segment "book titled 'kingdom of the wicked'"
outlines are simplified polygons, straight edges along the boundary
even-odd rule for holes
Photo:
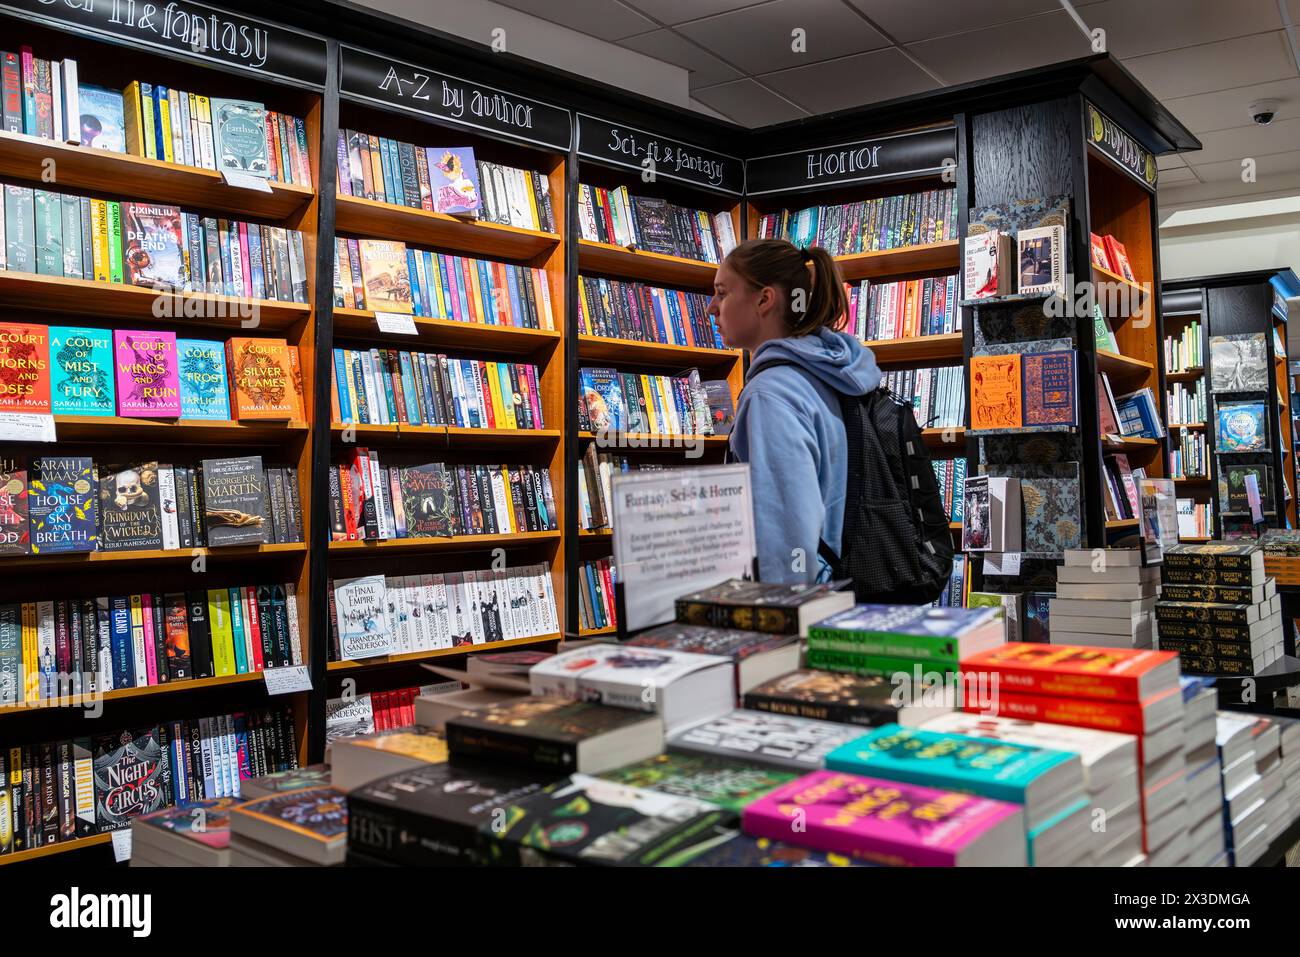
[[[127,827],[131,818],[159,810],[169,803],[171,791],[167,751],[156,728],[135,731],[127,731],[95,738],[93,768],[96,825],[101,832]]]
[[[118,413],[123,416],[167,418],[181,417],[181,405],[175,333],[166,331],[114,330]]]
[[[104,551],[119,550],[153,550],[162,548],[162,516],[157,461],[116,466],[109,466],[100,470],[100,524],[99,549]]]
[[[160,286],[179,289],[184,287],[188,278],[185,260],[185,240],[182,229],[180,208],[176,207],[139,203],[124,203],[123,208],[124,225],[123,246],[123,263],[127,283],[144,286]]]
[[[265,539],[266,487],[261,456],[244,456],[235,458],[205,459],[202,463],[204,488],[205,522],[208,547],[236,545],[261,544]]]
[[[97,415],[110,416],[115,414],[115,399],[112,332],[106,329],[55,326],[50,328],[51,403],[53,414]]]
[[[28,505],[31,551],[38,554],[66,552],[88,552],[96,549],[98,525],[97,516],[97,491],[95,487],[93,460],[88,457],[43,457],[34,460],[29,475]]]
[[[50,413],[49,330],[45,325],[0,323],[0,411],[31,413]]]

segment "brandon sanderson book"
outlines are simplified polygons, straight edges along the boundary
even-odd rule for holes
[[[181,414],[180,388],[176,349],[177,338],[173,332],[160,331],[114,330],[118,414],[123,416],[161,418],[178,418]]]
[[[266,498],[265,475],[261,456],[245,456],[236,458],[206,459],[202,461],[205,524],[208,547],[260,544],[265,541],[265,524]]]
[[[129,826],[131,818],[159,810],[167,805],[171,791],[167,750],[156,728],[98,736],[94,741],[93,769],[96,824],[100,833]]]
[[[31,551],[36,554],[95,551],[97,545],[98,520],[94,465],[90,457],[44,457],[33,460],[29,475],[28,509]]]
[[[104,551],[119,550],[156,550],[162,548],[162,516],[157,461],[104,467],[99,474],[100,518],[99,549]]]
[[[0,323],[0,411],[28,413],[50,413],[49,329],[45,325]]]
[[[294,417],[299,408],[295,391],[290,350],[296,351],[296,346],[291,346],[283,339],[237,337],[227,341],[226,347],[231,387],[232,411],[237,419],[289,420]]]
[[[0,555],[28,553],[30,546],[28,523],[28,473],[25,459],[21,457],[0,457]]]
[[[181,395],[182,419],[227,420],[231,418],[227,374],[225,346],[222,342],[192,339],[177,339],[177,360]]]
[[[116,411],[113,365],[113,342],[111,330],[82,327],[68,327],[50,326],[51,405],[53,414],[113,416]]]
[[[340,656],[344,661],[388,654],[392,651],[392,630],[387,610],[386,582],[382,574],[350,579],[336,580],[333,595],[338,628]]]
[[[136,203],[123,203],[123,261],[126,283],[144,286],[161,286],[178,289],[183,288],[188,280],[185,255],[185,242],[181,222],[181,212],[178,207]]]

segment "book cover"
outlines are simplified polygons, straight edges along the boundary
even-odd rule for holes
[[[135,821],[135,825],[159,830],[214,849],[224,849],[229,847],[230,839],[229,814],[231,809],[239,804],[238,798],[221,797],[188,802],[141,816]]]
[[[89,84],[78,84],[78,91],[80,110],[80,145],[122,153],[126,152],[123,94],[119,91]]]
[[[1141,649],[1109,648],[1029,643],[1009,643],[962,659],[962,670],[971,673],[987,672],[1000,674],[1007,687],[1019,692],[1074,698],[1133,701],[1139,700],[1139,690],[1144,681],[1155,680],[1169,674],[1176,685],[1177,654]]]
[[[999,620],[999,610],[984,608],[863,604],[833,615],[808,628],[809,647],[918,659],[956,661],[971,645],[963,640],[980,632],[981,646],[993,641],[1001,645],[1004,632],[1001,628],[991,629],[987,627]]]
[[[455,486],[451,475],[442,463],[427,463],[422,465],[405,467],[400,470],[400,485],[408,535],[412,537],[450,537],[460,533],[460,519]]]
[[[266,130],[266,112],[263,104],[249,101],[212,97],[210,101],[212,120],[212,132],[217,170],[242,173],[267,178],[271,176]]]
[[[1016,235],[1019,267],[1018,280],[1018,292],[1030,295],[1045,293],[1065,294],[1064,255],[1065,230],[1060,224],[1019,230]]]
[[[93,763],[96,826],[100,832],[128,827],[132,818],[158,811],[171,802],[171,788],[168,756],[157,729],[145,729],[98,736],[94,740]]]
[[[433,203],[435,212],[457,215],[478,216],[481,206],[478,168],[472,147],[429,149],[429,174],[432,181]]]
[[[186,245],[179,207],[127,202],[123,206],[123,223],[122,251],[126,282],[130,284],[182,289],[188,281],[185,253]]]
[[[99,509],[100,517],[99,550],[157,550],[163,548],[161,501],[157,461],[102,467],[99,471]]]
[[[55,326],[50,328],[51,408],[54,414],[111,416],[116,414],[116,394],[114,384],[112,331],[106,329]]]
[[[641,246],[645,251],[668,255],[675,253],[668,201],[662,199],[638,196],[631,199]]]
[[[1090,233],[1090,256],[1093,264],[1112,272],[1116,271],[1109,257],[1104,240],[1095,233]]]
[[[51,409],[51,381],[49,331],[48,326],[32,324],[0,323],[0,411],[28,413],[49,413]]]
[[[348,825],[346,797],[343,792],[331,787],[314,787],[265,797],[231,808],[232,821],[241,816],[251,817],[280,827],[325,846],[332,846],[346,839]]]
[[[695,799],[738,814],[746,804],[797,778],[797,773],[769,767],[761,767],[700,754],[672,753],[663,754],[614,770],[601,773],[599,777],[622,785]]]
[[[706,394],[714,435],[729,435],[734,421],[734,406],[729,382],[725,380],[705,380],[702,384]]]
[[[178,418],[181,414],[180,389],[177,362],[175,332],[161,331],[113,330],[115,360],[118,415],[160,418]]]
[[[1123,277],[1131,282],[1137,281],[1128,256],[1125,245],[1112,235],[1107,234],[1103,239],[1111,266],[1111,271]]]
[[[177,339],[177,349],[182,419],[227,420],[231,418],[227,372],[225,344],[219,341],[192,339]]]
[[[746,709],[844,724],[875,725],[895,720],[898,710],[892,700],[893,685],[883,678],[828,671],[799,670],[758,685],[744,694],[742,706]]]
[[[202,464],[204,523],[208,547],[237,545],[260,544],[265,541],[265,519],[267,500],[262,456],[244,456],[235,458],[203,459]]]
[[[405,243],[399,242],[363,239],[358,242],[365,297],[365,308],[369,310],[410,314],[414,311]]]
[[[1219,452],[1247,452],[1265,450],[1268,444],[1267,405],[1264,400],[1221,402],[1216,404],[1217,442]]]
[[[1039,353],[1027,353],[1021,357],[1023,389],[1023,426],[1056,425],[1076,425],[1076,354],[1074,350],[1059,350]]]
[[[294,382],[291,350],[296,351],[296,346],[291,346],[284,339],[235,337],[227,341],[226,346],[232,409],[235,418],[241,420],[290,420],[298,413],[298,403]]]
[[[576,746],[586,740],[644,722],[659,723],[657,719],[643,712],[551,696],[531,695],[478,712],[469,712],[447,720],[446,727],[447,743],[454,758],[488,758],[506,764],[563,772],[573,769],[577,763]]]
[[[94,551],[97,547],[98,531],[97,494],[93,461],[88,457],[41,457],[33,460],[29,474],[28,509],[31,551],[35,554]]]
[[[26,460],[22,457],[0,456],[0,554],[26,554],[30,549],[30,541],[28,519],[28,472]]]
[[[1210,392],[1235,392],[1264,391],[1269,388],[1268,351],[1264,333],[1246,333],[1242,334],[1209,337],[1210,357]]]
[[[803,770],[822,768],[826,754],[861,735],[862,728],[789,715],[737,709],[723,716],[705,721],[672,734],[667,741],[670,749],[736,759],[751,763]]]
[[[1247,476],[1254,476],[1259,490],[1261,509],[1266,513],[1274,510],[1271,470],[1268,465],[1254,464],[1239,465],[1227,464],[1222,466],[1227,487],[1227,511],[1232,512],[1249,513],[1250,507],[1246,485]]]
[[[1021,356],[1017,354],[972,356],[970,360],[971,392],[971,431],[1021,428],[1024,424],[1022,405],[1023,398]]]
[[[393,650],[393,633],[387,610],[386,584],[383,574],[350,579],[335,580],[333,599],[338,626],[340,655],[342,660],[352,660],[388,654]]]

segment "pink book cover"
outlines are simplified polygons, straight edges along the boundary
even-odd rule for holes
[[[528,398],[533,417],[534,427],[540,429],[545,427],[544,418],[541,411],[539,399],[540,394],[534,366],[530,364],[524,366],[524,373],[528,386]]]
[[[145,655],[147,682],[148,686],[154,686],[160,684],[157,669],[152,595],[146,592],[142,597],[142,609],[145,649]]]
[[[459,296],[458,285],[455,278],[459,270],[459,257],[444,255],[443,257],[448,289],[451,297],[451,314],[448,318],[463,321],[468,321],[468,316],[463,318]]]
[[[252,298],[254,294],[251,281],[252,277],[248,241],[248,223],[240,221],[238,225],[239,243],[239,248],[242,266],[243,295],[248,298]]]
[[[116,377],[119,415],[139,417],[180,418],[181,408],[175,332],[115,330],[114,335]]]
[[[944,790],[823,770],[796,779],[743,808],[743,831],[753,837],[777,840],[894,866],[954,866],[963,850],[989,830],[1020,811],[1019,805]]]

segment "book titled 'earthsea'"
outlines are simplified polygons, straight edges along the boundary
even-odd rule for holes
[[[744,831],[753,837],[796,841],[803,846],[894,866],[1025,866],[1027,859],[1023,814],[1020,806],[996,800],[927,787],[824,770],[808,774],[745,806],[742,819]]]
[[[180,390],[176,350],[176,336],[173,332],[159,331],[114,330],[116,376],[119,414],[123,416],[167,418],[178,418],[181,414]]]

